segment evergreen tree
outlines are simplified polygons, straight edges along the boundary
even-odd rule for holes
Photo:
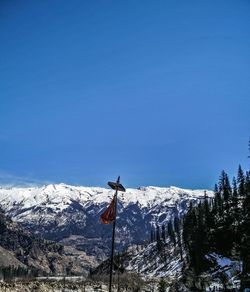
[[[241,198],[244,197],[245,193],[245,178],[244,173],[241,167],[241,165],[239,165],[237,178],[238,188],[238,193]]]
[[[240,203],[238,191],[236,178],[234,177],[233,176],[232,187],[232,196],[231,207],[232,215],[234,218],[236,225],[240,224],[239,223],[240,215],[240,207],[239,209]]]
[[[223,205],[222,201],[221,192],[220,192],[218,187],[216,183],[214,193],[215,193],[214,197],[214,201],[213,210],[214,216],[220,216],[222,217],[224,209],[223,211]]]
[[[166,242],[166,233],[165,226],[163,223],[162,228],[162,238],[163,242]]]
[[[158,223],[156,226],[156,240],[158,243],[161,239],[160,234],[160,229]]]
[[[167,288],[167,285],[166,281],[162,278],[161,278],[158,285],[158,292],[165,292]]]
[[[224,170],[223,170],[220,177],[219,184],[219,190],[221,195],[224,200],[225,204],[225,209],[228,213],[229,211],[229,204],[231,197],[232,190],[231,187],[228,176]]]
[[[238,205],[238,192],[236,179],[237,178],[233,177],[232,184],[232,205]]]
[[[157,248],[158,252],[162,252],[164,250],[164,246],[163,242],[161,238],[160,229],[159,225],[157,225],[156,230],[156,234]]]
[[[151,238],[151,243],[155,241],[155,230],[153,224],[151,227],[151,237],[150,240]]]
[[[168,223],[167,227],[168,231],[168,236],[169,234],[170,241],[174,243],[174,245],[176,245],[176,241],[172,222],[171,219]]]
[[[250,287],[250,186],[249,171],[246,176],[244,188],[245,190],[243,205],[243,216],[244,220],[243,220],[241,232],[242,234],[242,238],[241,253],[243,266],[242,269],[242,276],[241,289],[248,288]]]
[[[180,219],[177,217],[175,217],[174,220],[174,227],[177,237],[177,242],[180,250],[181,260],[183,260],[182,242],[181,239],[181,226],[180,228],[181,223]]]
[[[211,215],[209,202],[209,198],[207,196],[206,190],[204,193],[204,200],[203,204],[204,214],[204,218],[206,226],[206,227],[210,229],[213,225],[214,221],[213,222],[213,217]]]

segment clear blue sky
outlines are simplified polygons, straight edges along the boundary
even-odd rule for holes
[[[104,186],[107,180],[114,179],[119,173],[125,186],[156,185],[164,186],[175,185],[182,187],[212,187],[216,181],[220,171],[224,169],[230,174],[234,173],[239,163],[246,169],[250,131],[250,1],[238,0],[173,1],[131,0],[121,1],[53,0],[33,1],[1,0],[0,6],[0,182],[63,182],[75,184]]]

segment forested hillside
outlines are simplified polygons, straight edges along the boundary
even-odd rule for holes
[[[204,191],[204,196],[198,201],[190,201],[190,205],[187,213],[182,214],[176,213],[166,225],[159,222],[152,226],[150,241],[151,243],[141,247],[140,251],[133,255],[130,251],[124,255],[125,268],[145,276],[145,274],[156,277],[161,277],[171,291],[244,291],[245,288],[250,287],[250,172],[244,173],[240,166],[237,175],[231,182],[226,172],[222,171],[217,185],[215,185],[214,196],[210,197]]]
[[[233,178],[232,183],[225,171],[222,171],[218,184],[215,185],[215,195],[213,199],[207,197],[195,207],[191,204],[188,212],[184,218],[183,223],[183,241],[187,256],[188,276],[193,278],[193,285],[190,287],[196,291],[195,283],[199,282],[197,279],[210,270],[216,265],[216,261],[211,260],[217,255],[239,263],[241,267],[237,276],[240,281],[242,291],[246,287],[250,287],[250,172],[244,173],[241,167],[239,166],[237,178]],[[218,274],[224,284],[225,290],[230,279],[225,271]]]

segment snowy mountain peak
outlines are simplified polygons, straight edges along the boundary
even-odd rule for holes
[[[10,206],[13,204],[18,204],[28,208],[38,205],[43,204],[43,205],[54,204],[62,210],[63,205],[66,208],[72,201],[78,201],[81,205],[91,201],[96,204],[100,204],[109,202],[114,194],[113,190],[99,187],[90,187],[74,186],[61,183],[62,184],[51,184],[40,187],[19,187],[7,188],[1,187],[0,192],[0,204],[7,207],[6,204]],[[177,203],[180,199],[185,198],[196,199],[204,196],[204,190],[193,190],[183,189],[172,186],[167,188],[151,186],[141,187],[137,189],[129,188],[127,189],[126,193],[120,193],[119,198],[125,206],[132,203],[138,203],[141,207],[154,206],[158,204],[163,204],[168,203],[168,205]],[[207,191],[207,196],[212,197],[214,192]]]

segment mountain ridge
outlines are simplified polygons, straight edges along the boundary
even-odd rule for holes
[[[21,199],[24,200],[33,196],[33,200],[30,200],[30,204],[31,203],[39,202],[35,195],[42,195],[47,197],[53,193],[60,194],[64,194],[67,198],[67,195],[71,194],[71,197],[75,199],[85,199],[84,202],[92,198],[93,198],[96,203],[108,202],[111,197],[114,190],[101,187],[94,187],[76,186],[63,183],[59,184],[49,184],[41,186],[19,187],[12,187],[0,186],[0,202],[3,202],[6,197],[11,198],[12,192],[14,192],[15,198],[13,196],[12,201],[16,201],[22,193]],[[164,194],[174,195],[183,193],[191,195],[196,195],[200,196],[202,192],[206,191],[209,197],[213,192],[208,190],[202,189],[187,189],[181,188],[174,186],[165,187],[151,186],[141,186],[137,188],[127,188],[126,192],[121,194],[125,195],[124,200],[127,196],[130,200],[130,202],[135,202],[138,200],[133,196],[134,192],[138,197],[139,194],[139,201],[143,206],[146,200],[150,200],[149,196],[143,198],[142,194],[150,195],[155,197],[160,194]],[[106,196],[98,196],[103,193]],[[84,194],[85,198],[80,196]]]
[[[4,188],[0,188],[0,204],[6,213],[15,221],[21,223],[24,227],[46,239],[54,240],[65,245],[72,245],[78,249],[82,250],[91,256],[96,256],[99,261],[105,260],[110,250],[110,239],[112,226],[100,224],[99,216],[107,207],[110,203],[114,194],[112,189],[97,187],[90,187],[74,186],[63,184],[51,184],[40,187]],[[162,187],[148,186],[135,189],[128,188],[125,193],[119,193],[118,197],[117,228],[116,245],[119,251],[131,244],[143,243],[149,239],[152,226],[158,224],[163,225],[176,216],[182,216],[187,210],[190,202],[197,202],[203,199],[205,194],[209,197],[213,197],[213,192],[206,190],[195,190],[183,189],[176,187]]]

